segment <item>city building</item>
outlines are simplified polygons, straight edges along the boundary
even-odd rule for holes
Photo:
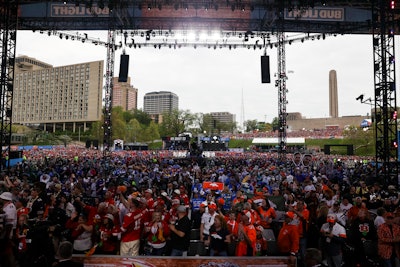
[[[233,123],[236,121],[236,117],[234,114],[227,112],[211,112],[210,115],[214,121],[215,120],[218,121],[218,122],[227,124],[229,123]]]
[[[55,67],[51,65],[26,56],[21,56],[16,58],[15,66],[12,119],[13,123],[31,126],[37,126],[46,131],[69,130],[74,132],[78,129],[84,131],[89,127],[91,123],[102,120],[102,103],[103,77],[104,61],[98,61],[88,62],[71,65]]]
[[[134,110],[137,109],[138,89],[133,87],[130,83],[130,77],[128,77],[127,82],[118,82],[118,77],[114,77],[113,80],[113,84],[112,105],[114,107],[119,106],[123,108],[124,111]]]
[[[154,117],[154,116],[162,114],[164,112],[171,112],[172,110],[179,109],[179,99],[177,95],[171,92],[165,91],[160,91],[158,92],[154,92],[146,93],[144,97],[143,111],[150,115]]]

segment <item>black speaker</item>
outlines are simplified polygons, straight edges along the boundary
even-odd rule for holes
[[[89,148],[91,147],[91,140],[86,140],[86,146],[84,147]]]
[[[261,56],[261,69],[262,83],[270,83],[270,69],[269,56]]]
[[[23,152],[20,150],[16,151],[10,151],[9,154],[9,159],[18,159],[23,157]]]
[[[120,66],[118,82],[127,82],[128,77],[129,59],[129,55],[123,54],[122,53],[120,60]]]
[[[93,142],[93,147],[96,149],[98,149],[99,143],[99,142],[100,141],[96,140],[91,141]]]

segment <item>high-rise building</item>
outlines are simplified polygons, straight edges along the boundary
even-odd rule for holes
[[[127,82],[118,82],[118,77],[113,77],[113,81],[112,105],[114,107],[118,106],[122,107],[124,111],[132,110],[137,109],[137,107],[138,89],[133,87],[130,83],[130,78],[129,76]]]
[[[75,132],[77,128],[83,127],[83,132],[93,122],[100,121],[102,117],[102,105],[103,73],[104,61],[98,61],[89,62],[57,67],[26,56],[16,57],[14,84],[12,122],[27,125],[39,125],[45,130],[51,131],[60,130],[70,130]]]
[[[215,120],[221,123],[234,123],[236,119],[236,115],[228,112],[211,112],[210,114],[213,120]]]
[[[337,79],[337,75],[335,70],[331,70],[329,73],[329,115],[331,118],[335,118],[339,117],[338,106],[338,96]]]
[[[146,93],[144,97],[144,102],[143,111],[150,115],[158,115],[164,113],[162,112],[171,111],[179,108],[179,99],[177,95],[171,92],[165,91],[160,91],[158,92],[154,92]]]

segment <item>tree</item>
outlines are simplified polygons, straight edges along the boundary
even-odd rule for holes
[[[160,136],[177,136],[181,133],[185,132],[186,129],[186,125],[192,125],[194,120],[194,116],[187,110],[179,110],[175,109],[170,112],[164,112],[162,115],[162,122],[160,126]]]
[[[144,125],[149,126],[152,120],[149,114],[148,114],[140,109],[135,109],[133,112],[133,118],[135,118],[140,124]]]
[[[278,117],[274,117],[272,122],[271,124],[272,128],[274,131],[279,129],[279,121]]]
[[[244,131],[249,132],[254,132],[252,131],[258,130],[258,124],[257,120],[248,120],[246,121],[245,122],[245,126],[246,130]]]
[[[145,137],[144,141],[153,141],[161,138],[159,133],[158,126],[154,121],[151,121],[149,126],[147,127],[146,128],[144,132],[144,137]]]

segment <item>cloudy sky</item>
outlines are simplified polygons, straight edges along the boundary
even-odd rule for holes
[[[230,112],[236,115],[237,123],[253,119],[270,122],[278,115],[278,92],[274,83],[277,70],[277,50],[268,48],[266,53],[270,56],[271,84],[261,84],[260,56],[265,52],[258,49],[239,48],[230,50],[226,48],[209,49],[205,47],[172,49],[167,47],[155,48],[151,46],[138,49],[126,47],[126,53],[130,56],[129,69],[131,84],[139,90],[138,108],[143,108],[143,97],[148,92],[165,90],[173,92],[179,96],[179,108],[196,112]],[[286,68],[288,72],[287,88],[288,112],[299,112],[307,118],[329,117],[329,107],[328,96],[329,86],[328,79],[330,70],[336,70],[337,74],[339,105],[339,116],[356,115],[366,115],[371,107],[354,99],[364,93],[366,98],[373,97],[374,86],[372,36],[368,35],[328,36],[325,40],[309,40],[286,45]],[[48,36],[46,32],[18,31],[17,36],[17,55],[26,55],[56,66],[99,60],[106,60],[106,47],[96,46],[91,43],[61,39],[56,35]],[[106,32],[89,32],[88,37],[107,41]],[[118,49],[115,54],[115,65],[114,76],[118,76],[120,55],[123,49]],[[117,36],[118,43],[123,37]]]

